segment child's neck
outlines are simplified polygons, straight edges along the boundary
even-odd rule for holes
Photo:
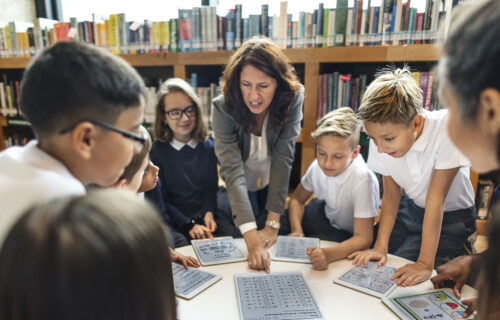
[[[191,140],[191,136],[189,135],[184,135],[180,136],[178,135],[174,135],[174,139],[182,143],[187,143]]]

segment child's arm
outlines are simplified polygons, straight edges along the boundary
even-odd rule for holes
[[[208,172],[203,173],[205,176],[206,185],[204,186],[202,196],[202,212],[204,213],[203,220],[204,225],[205,229],[205,234],[202,238],[208,237],[208,238],[212,239],[213,237],[212,233],[217,229],[217,225],[214,218],[214,213],[216,212],[217,204],[218,178],[217,165],[217,161],[213,147],[210,141],[207,141],[208,145],[210,146],[208,160]]]
[[[362,264],[366,267],[370,260],[377,260],[379,261],[378,265],[382,265],[386,263],[387,259],[388,247],[390,236],[396,220],[401,196],[401,190],[399,185],[389,176],[383,176],[383,184],[384,192],[382,200],[382,206],[380,216],[379,229],[376,242],[373,249],[355,252],[348,256],[349,259],[354,259],[353,263],[357,266]]]
[[[460,167],[442,170],[435,170],[428,189],[426,199],[426,206],[424,216],[421,247],[418,259],[416,263],[411,263],[397,269],[393,275],[393,279],[398,278],[398,284],[402,286],[411,286],[422,282],[430,278],[434,265],[434,262],[440,236],[444,210],[445,200],[453,181]]]
[[[193,257],[189,256],[185,256],[182,254],[174,250],[173,248],[169,247],[170,255],[172,262],[178,262],[182,264],[186,270],[190,267],[194,267],[196,268],[200,267],[200,265],[197,259]]]
[[[292,196],[289,203],[289,218],[291,230],[290,236],[304,236],[303,230],[301,225],[304,212],[305,204],[312,194],[312,192],[307,191],[302,185],[302,183],[299,183]]]
[[[354,225],[353,227],[354,233],[352,237],[335,246],[327,248],[312,247],[308,248],[306,253],[309,255],[311,263],[314,269],[319,270],[326,270],[329,263],[345,258],[352,252],[369,248],[373,240],[373,234],[374,218],[354,218]]]

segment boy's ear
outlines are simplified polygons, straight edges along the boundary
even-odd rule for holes
[[[412,129],[418,132],[423,127],[424,123],[424,119],[422,115],[421,114],[417,114],[414,118],[412,124]]]
[[[122,178],[118,180],[113,186],[113,188],[121,189],[125,188],[126,182],[127,182],[125,178]]]
[[[480,95],[479,107],[478,116],[478,122],[486,127],[486,130],[495,136],[500,132],[500,93],[497,89],[489,88],[484,90]]]
[[[92,151],[96,143],[96,139],[97,131],[94,125],[89,122],[80,122],[71,132],[71,140],[73,144],[73,147],[82,159],[88,160],[92,155]]]
[[[351,158],[351,160],[353,160],[359,155],[360,149],[360,145],[357,145],[355,149],[354,150],[353,154]]]

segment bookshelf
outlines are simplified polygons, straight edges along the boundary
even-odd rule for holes
[[[348,64],[363,63],[379,63],[381,67],[393,62],[434,62],[439,59],[441,52],[441,46],[433,44],[414,45],[388,46],[340,47],[283,49],[292,64],[298,69],[303,69],[303,81],[305,88],[304,115],[302,130],[297,142],[301,143],[300,162],[300,175],[303,175],[315,157],[315,141],[309,134],[315,129],[317,116],[318,92],[318,79],[322,66],[333,63]],[[225,65],[234,51],[206,51],[202,52],[175,52],[152,54],[129,54],[121,55],[125,60],[138,69],[146,68],[150,69],[159,68],[167,68],[174,72],[166,72],[168,75],[185,79],[188,77],[188,70],[195,66],[202,72],[204,67]],[[24,69],[32,58],[1,58],[0,63],[0,73],[14,69]]]

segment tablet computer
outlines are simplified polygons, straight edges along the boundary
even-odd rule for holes
[[[205,266],[210,265],[229,263],[233,262],[246,261],[247,259],[236,245],[234,239],[231,237],[218,237],[211,240],[210,239],[196,240],[192,240],[191,243],[198,258],[201,265]]]
[[[389,294],[397,285],[395,280],[391,280],[392,275],[394,274],[395,268],[384,265],[379,267],[376,262],[369,261],[366,269],[363,265],[359,266],[354,266],[338,278],[334,280],[334,283],[340,284],[367,294],[375,296],[380,298]]]
[[[453,295],[449,290],[439,290],[425,293],[393,297],[383,297],[382,300],[392,311],[402,319],[420,320],[435,319],[445,320],[464,319],[474,319],[474,315],[467,318],[463,318],[462,315],[467,308],[457,299]]]
[[[174,289],[177,296],[187,299],[190,299],[197,295],[210,286],[222,278],[220,275],[213,274],[199,269],[190,267],[186,270],[183,265],[176,263],[172,263],[172,268],[174,285]]]
[[[309,247],[320,247],[320,240],[317,238],[301,237],[279,236],[274,247],[274,251],[272,255],[272,260],[292,262],[306,263],[310,263],[310,260],[306,253],[306,249]]]
[[[271,319],[276,320],[325,320],[314,297],[306,281],[301,272],[275,272],[277,273],[265,274],[250,273],[246,274],[235,274],[235,279],[238,303],[240,316],[240,320]]]

